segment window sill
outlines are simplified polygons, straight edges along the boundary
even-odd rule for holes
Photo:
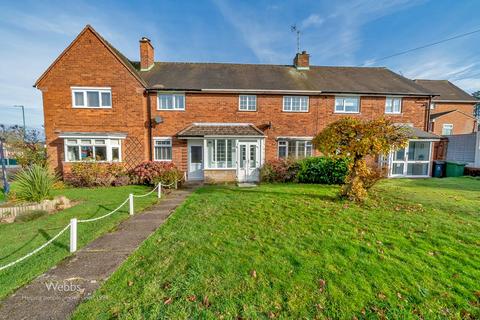
[[[290,113],[294,114],[299,113],[309,113],[309,110],[305,111],[290,111],[282,110],[283,113]]]
[[[257,112],[256,108],[255,110],[241,110],[239,109],[236,111],[241,112]]]
[[[152,161],[157,162],[172,162],[172,159],[165,159],[161,160],[155,159]]]
[[[334,114],[353,114],[353,115],[357,114],[361,114],[361,112],[346,112],[334,111]]]
[[[112,109],[112,106],[107,107],[105,106],[100,107],[96,107],[80,106],[72,106],[72,109]]]
[[[402,115],[402,112],[397,113],[395,112],[385,112],[386,115]]]
[[[160,111],[172,111],[185,112],[185,109],[158,109],[158,108],[155,110]]]

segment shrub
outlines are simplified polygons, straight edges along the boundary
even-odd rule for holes
[[[130,173],[131,178],[135,183],[153,185],[162,182],[162,184],[170,184],[176,182],[174,181],[180,182],[183,174],[173,163],[169,162],[164,162],[144,161],[131,170]]]
[[[57,180],[56,176],[47,169],[39,165],[33,165],[30,167],[19,171],[15,178],[16,186],[16,196],[19,200],[39,202],[45,199],[50,198],[50,194],[54,184]]]
[[[284,159],[273,160],[266,162],[261,169],[260,173],[261,181],[266,182],[292,182],[296,181],[299,168],[298,162],[293,159],[288,158]]]
[[[71,168],[71,172],[65,176],[65,181],[76,187],[98,187],[126,185],[130,182],[126,169],[121,164],[113,163],[83,162],[74,163]]]
[[[299,182],[304,183],[331,184],[342,184],[345,182],[345,178],[348,173],[348,159],[344,158],[316,157],[310,157],[299,161],[299,170],[297,176]]]

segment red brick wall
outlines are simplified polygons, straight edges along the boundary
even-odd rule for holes
[[[466,116],[469,115],[473,116],[473,109],[475,104],[469,103],[435,103],[435,108],[431,112],[432,114],[437,113],[453,110],[458,110],[464,112],[453,112],[440,117],[436,118],[434,123],[432,132],[441,136],[442,132],[443,124],[453,124],[453,134],[467,134],[476,131],[476,120],[472,117]]]
[[[87,29],[53,67],[40,82],[38,86],[42,93],[43,98],[45,130],[48,156],[51,166],[57,169],[61,169],[64,156],[63,140],[58,138],[59,132],[124,132],[128,134],[127,139],[122,144],[123,159],[134,162],[148,158],[146,120],[147,122],[147,101],[142,86],[102,43],[93,32]],[[78,109],[72,108],[71,86],[112,87],[112,109]],[[132,154],[126,154],[133,149],[137,150]]]
[[[347,116],[358,117],[365,119],[373,119],[381,116],[385,116],[395,122],[402,123],[410,123],[423,130],[425,123],[425,112],[428,102],[426,98],[403,98],[402,114],[396,115],[385,115],[385,97],[375,97],[369,96],[361,97],[360,114],[334,114],[334,96],[311,96],[309,103],[309,112],[303,113],[282,112],[283,95],[257,95],[257,112],[238,111],[238,94],[196,93],[187,93],[185,100],[185,111],[157,111],[157,101],[155,92],[150,94],[152,112],[152,116],[160,115],[164,122],[154,127],[152,131],[152,136],[173,136],[193,122],[233,122],[252,123],[259,127],[272,122],[272,128],[265,131],[267,137],[265,151],[267,160],[275,159],[277,155],[277,143],[276,138],[280,136],[314,136],[330,123]],[[187,153],[185,141],[173,139],[173,161],[181,166],[182,170],[186,170]]]

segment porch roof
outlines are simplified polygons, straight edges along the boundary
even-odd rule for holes
[[[413,139],[432,140],[440,140],[441,138],[441,136],[428,132],[422,130],[414,127],[408,127],[408,138]]]
[[[109,138],[124,139],[128,136],[126,132],[62,132],[59,134],[59,138]]]
[[[181,138],[196,137],[200,137],[229,136],[238,137],[236,136],[264,137],[263,132],[251,123],[194,123],[177,133],[177,137]]]

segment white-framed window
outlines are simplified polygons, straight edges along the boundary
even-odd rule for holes
[[[402,98],[398,97],[386,97],[385,109],[385,113],[388,114],[399,114],[401,113],[402,105]]]
[[[309,97],[307,96],[284,96],[283,99],[283,111],[288,112],[308,112],[309,108]]]
[[[103,138],[99,137],[97,138],[65,138],[65,161],[68,162],[90,161],[105,162],[121,162],[121,143],[120,139]]]
[[[312,142],[308,140],[278,140],[278,158],[293,158],[297,159],[312,156]]]
[[[72,108],[112,108],[112,101],[111,88],[102,88],[80,87],[72,87]]]
[[[335,113],[359,113],[360,111],[360,98],[357,96],[336,96],[335,99]]]
[[[230,169],[236,168],[236,147],[234,139],[209,139],[206,141],[207,159],[206,164],[208,169],[217,169],[221,168]]]
[[[453,126],[454,128],[453,124],[443,124],[442,131],[442,135],[452,135],[453,133]]]
[[[158,94],[157,103],[157,110],[185,110],[185,94],[181,93],[160,93]]]
[[[157,161],[171,161],[172,159],[172,139],[168,137],[161,137],[157,138],[154,138],[154,160]]]
[[[256,95],[240,95],[239,98],[239,110],[242,111],[256,111],[257,105],[257,99]]]

